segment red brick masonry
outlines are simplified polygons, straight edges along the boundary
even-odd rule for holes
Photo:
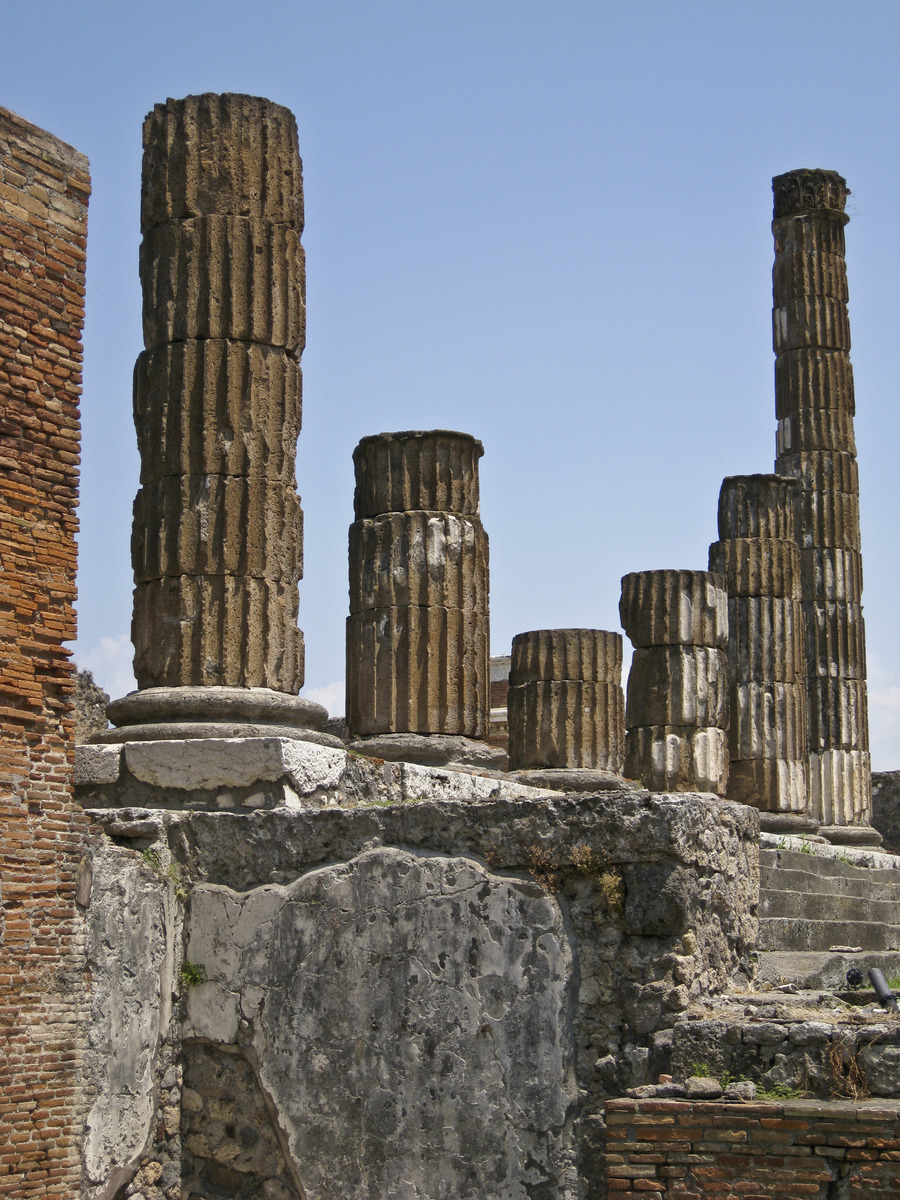
[[[72,799],[72,668],[63,642],[75,638],[75,578],[85,251],[89,173],[85,156],[5,109],[0,109],[0,1196],[62,1199],[79,1195],[80,1104],[77,1084],[78,1030],[84,1014],[83,925],[75,899],[78,870],[85,846],[86,822]]]
[[[832,1200],[886,1200],[900,1197],[900,1101],[863,1102],[807,1100],[744,1104],[674,1100],[641,1101],[618,1098],[606,1104],[608,1197],[664,1195],[686,1200],[717,1196],[756,1200]]]

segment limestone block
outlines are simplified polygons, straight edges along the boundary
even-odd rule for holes
[[[842,216],[849,190],[843,177],[834,171],[822,169],[799,168],[774,177],[772,181],[774,202],[774,215],[776,220],[796,214],[803,214],[805,219],[810,219],[814,216],[826,216],[846,221]]]
[[[511,685],[507,696],[510,770],[537,767],[570,768],[593,768],[620,773],[624,760],[624,708],[621,685],[613,683],[586,682],[579,680],[535,680],[519,685]]]
[[[628,727],[658,725],[727,727],[729,698],[727,660],[725,651],[709,647],[683,646],[660,646],[635,649],[628,680],[625,722]]]
[[[305,345],[305,259],[297,231],[288,225],[243,217],[210,216],[170,222],[146,232],[140,250],[144,344],[148,348],[191,339],[219,338],[273,345],[299,357]]]
[[[132,560],[136,584],[169,576],[200,575],[236,575],[294,584],[302,577],[303,543],[302,513],[297,492],[276,480],[218,475],[180,475],[144,484],[135,498],[132,540]]]
[[[795,540],[769,538],[731,538],[712,543],[709,550],[709,569],[725,577],[729,596],[774,596],[801,599],[800,551]]]
[[[853,415],[855,411],[855,396],[852,364],[847,352],[820,348],[805,348],[779,354],[775,364],[776,417],[780,419],[816,409],[839,409]]]
[[[806,762],[808,751],[806,682],[801,680],[795,683],[777,683],[742,682],[732,686],[730,700],[729,751],[731,760],[773,759]]]
[[[871,765],[869,752],[865,750],[833,750],[815,751],[810,754],[810,794],[812,815],[823,825],[845,825],[866,823],[871,815]]]
[[[781,454],[778,459],[778,471],[797,480],[804,490],[822,491],[829,490],[837,492],[859,494],[858,468],[855,456],[851,452],[834,450],[803,450],[795,453]]]
[[[724,578],[719,575],[698,571],[658,570],[631,573],[623,577],[619,610],[623,628],[635,647],[666,645],[726,646],[728,640],[728,602]]]
[[[127,769],[137,779],[159,788],[187,792],[203,789],[246,787],[263,782],[274,782],[287,777],[300,796],[309,796],[318,791],[332,792],[337,788],[346,767],[346,751],[309,742],[277,737],[195,739],[182,741],[130,742],[123,747]]]
[[[779,457],[801,451],[837,451],[856,455],[853,415],[846,410],[838,409],[815,408],[803,410],[780,419],[776,431],[776,453]]]
[[[347,728],[355,735],[403,732],[459,734],[479,739],[487,734],[489,710],[489,643],[487,614],[472,610],[414,606],[371,609],[349,616],[347,623]]]
[[[807,655],[809,676],[864,680],[866,676],[865,631],[862,604],[842,601],[817,602],[804,604],[807,638]]]
[[[728,752],[726,731],[714,728],[694,728],[663,726],[641,726],[627,729],[624,773],[626,777],[640,780],[649,791],[660,792],[707,791],[724,796],[728,777]]]
[[[754,806],[768,812],[804,812],[809,808],[808,762],[806,758],[789,760],[764,758],[730,760],[727,793],[728,799]]]
[[[797,499],[797,540],[802,550],[828,547],[858,551],[860,547],[859,496],[855,493],[834,492],[829,490],[800,489]]]
[[[134,371],[134,414],[140,454],[142,483],[172,475],[197,474],[258,475],[293,484],[296,446],[301,423],[301,374],[299,365],[282,350],[244,342],[208,340],[177,343],[139,354]]]
[[[141,583],[135,588],[132,638],[135,648],[134,669],[139,688],[216,685],[238,687],[265,687],[295,695],[303,685],[303,638],[297,626],[298,597],[296,586],[263,579],[198,575],[166,578]]]
[[[121,746],[81,744],[75,747],[73,782],[75,786],[112,784],[118,782],[121,765]]]
[[[407,605],[467,609],[487,613],[489,586],[489,540],[478,518],[438,512],[411,511],[358,520],[350,526],[349,543],[350,613],[376,608]]]
[[[773,271],[773,289],[776,296],[782,297],[806,295],[817,295],[828,296],[846,302],[849,298],[846,265],[843,253],[813,252],[806,249],[795,249],[776,254]]]
[[[825,547],[801,549],[800,554],[802,586],[806,595],[817,597],[825,601],[859,601],[863,587],[862,554],[857,550]]]
[[[718,509],[718,531],[720,539],[746,538],[791,539],[795,536],[793,504],[797,484],[777,474],[756,474],[725,478],[720,489]]]
[[[532,631],[518,634],[513,639],[509,675],[510,685],[521,685],[541,680],[581,680],[598,683],[620,684],[622,665],[622,636],[617,632],[589,629],[553,629]]]
[[[806,676],[803,613],[800,602],[794,599],[768,596],[751,597],[737,596],[729,600],[729,619],[730,635],[728,647],[729,676],[735,681],[745,681],[794,683]]]
[[[479,516],[478,460],[483,454],[482,442],[467,434],[441,430],[378,434],[362,439],[353,453],[356,481],[354,500],[354,512],[357,519],[377,516],[384,513],[416,510],[439,511],[469,516]]]
[[[773,347],[776,354],[807,347],[843,350],[849,351],[851,343],[847,306],[843,301],[824,296],[802,296],[788,299],[773,309]]]
[[[808,680],[808,718],[810,749],[816,751],[828,749],[869,750],[867,702],[867,685],[865,679],[829,678],[813,678]]]
[[[292,112],[266,99],[243,95],[209,93],[157,104],[144,121],[141,223],[142,233],[171,220],[216,214],[260,218],[289,225],[302,233],[303,223],[302,173],[296,125]]]

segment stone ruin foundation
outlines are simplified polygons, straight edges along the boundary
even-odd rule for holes
[[[777,827],[803,828],[815,824],[802,817],[808,808],[808,750],[804,627],[800,596],[799,550],[794,535],[794,481],[775,475],[726,477],[720,492],[718,519],[719,540],[709,547],[709,568],[724,575],[728,594],[729,756],[728,797],[772,813],[795,814]]]
[[[871,837],[871,770],[869,757],[858,479],[853,420],[855,405],[850,349],[844,231],[848,190],[844,178],[832,171],[798,170],[774,178],[773,340],[776,357],[775,386],[778,423],[776,472],[797,479],[795,527],[800,549],[802,602],[806,627],[807,694],[812,815],[835,840],[865,840]]]
[[[724,796],[728,777],[728,680],[727,676],[728,604],[724,578],[712,572],[657,570],[624,575],[619,610],[623,627],[635,647],[627,688],[625,776],[639,780],[652,791],[702,791]]]

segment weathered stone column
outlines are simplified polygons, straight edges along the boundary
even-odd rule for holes
[[[419,760],[447,761],[444,746],[434,735],[481,740],[489,731],[489,574],[488,539],[480,520],[477,463],[483,452],[481,443],[469,435],[445,431],[382,434],[362,439],[354,452],[356,519],[350,529],[350,613],[347,626],[347,719],[350,736],[378,738],[377,753],[383,757],[414,756]],[[458,759],[465,748],[452,742],[449,757]],[[397,741],[397,735],[425,735],[426,741],[405,737]],[[375,753],[374,743],[365,743],[369,753]]]
[[[871,829],[871,772],[869,756],[858,488],[853,421],[855,406],[850,350],[844,239],[846,183],[835,171],[799,170],[774,178],[773,340],[776,355],[777,473],[797,479],[796,534],[800,547],[802,600],[806,627],[807,689],[812,814],[835,841],[878,840]]]
[[[250,721],[286,726],[320,724],[325,710],[295,698],[304,678],[302,635],[297,626],[298,582],[302,573],[302,514],[296,490],[295,456],[301,416],[300,356],[305,342],[305,267],[300,238],[303,226],[301,168],[294,117],[287,109],[255,96],[205,94],[157,105],[145,120],[141,218],[143,237],[140,255],[145,346],[134,372],[134,412],[141,458],[141,487],[135,500],[132,547],[135,587],[132,633],[139,693],[110,706],[115,723]],[[266,695],[248,696],[247,689],[266,689]]]
[[[724,576],[728,592],[729,754],[728,798],[780,815],[770,827],[803,828],[815,824],[801,815],[808,811],[808,751],[805,652],[801,603],[799,550],[793,534],[795,481],[776,475],[751,475],[725,478],[720,492],[718,514],[719,540],[709,547],[709,569]]]
[[[623,627],[635,647],[627,688],[624,775],[639,780],[652,791],[710,791],[724,796],[728,777],[728,700],[726,647],[728,643],[728,604],[723,575],[698,571],[657,570],[624,575],[619,609]]]
[[[608,773],[619,775],[624,761],[624,698],[621,685],[622,639],[619,633],[588,629],[536,630],[516,635],[513,640],[509,690],[507,700],[509,723],[509,764],[511,770],[540,770],[543,776],[559,770],[568,778],[581,772],[592,777]]]

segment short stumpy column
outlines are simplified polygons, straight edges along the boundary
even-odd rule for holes
[[[479,740],[487,735],[489,718],[489,543],[479,516],[478,460],[484,452],[480,442],[469,435],[447,431],[411,432],[367,436],[354,450],[356,519],[350,529],[350,614],[347,625],[347,721],[350,734],[359,737],[400,734],[453,735]]]
[[[720,492],[718,514],[719,540],[709,547],[709,569],[724,576],[728,593],[728,662],[730,706],[728,798],[780,815],[783,825],[800,824],[808,808],[808,753],[805,650],[801,604],[799,551],[794,535],[794,481],[777,475],[752,475],[725,478]]]
[[[724,796],[728,777],[728,700],[726,648],[728,640],[728,608],[724,577],[718,574],[696,571],[659,570],[633,573],[623,577],[620,610],[621,622],[635,649],[627,687],[625,776],[640,780],[650,791],[708,791]]]
[[[871,815],[871,773],[869,756],[858,483],[853,419],[855,406],[847,309],[848,293],[845,261],[846,183],[837,172],[799,169],[773,179],[774,204],[773,337],[776,356],[777,473],[797,479],[796,534],[800,547],[802,600],[806,627],[807,691],[812,814],[836,840],[867,840]]]

